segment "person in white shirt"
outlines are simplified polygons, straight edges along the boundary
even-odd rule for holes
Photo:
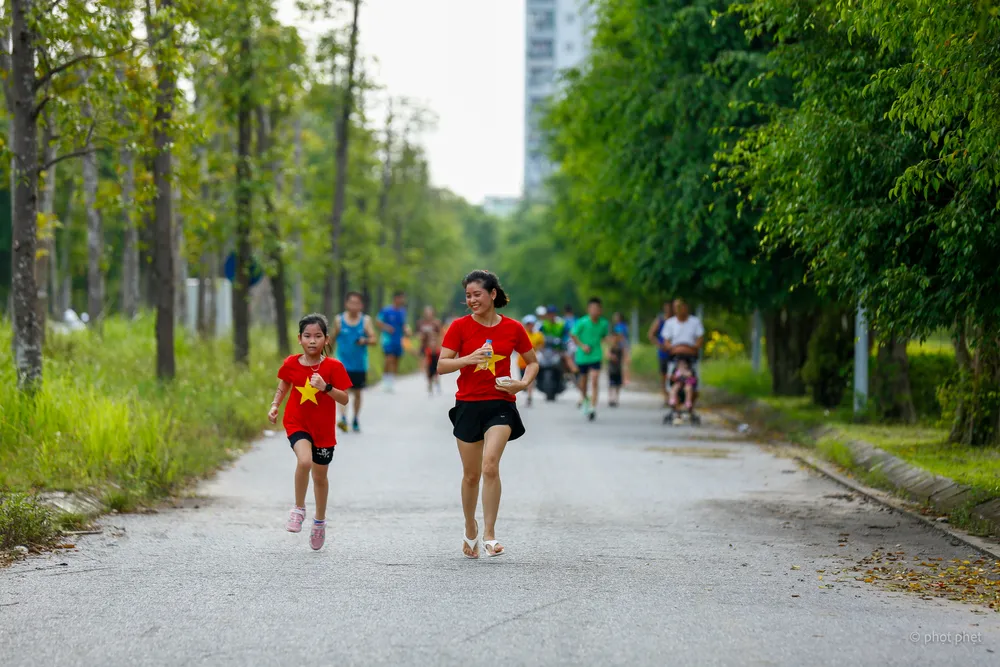
[[[687,303],[679,298],[674,301],[673,307],[675,315],[664,322],[661,332],[662,345],[664,350],[670,355],[670,366],[667,377],[672,377],[677,358],[682,357],[687,358],[692,370],[696,371],[696,363],[699,352],[704,342],[704,326],[698,317],[691,315]],[[699,393],[695,389],[691,398],[692,407]]]

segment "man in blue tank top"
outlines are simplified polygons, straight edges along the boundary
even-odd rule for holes
[[[398,369],[399,360],[403,354],[403,338],[412,334],[407,323],[406,296],[404,292],[398,291],[393,294],[393,303],[381,309],[378,314],[377,325],[382,331],[382,347],[385,359],[385,366],[382,378],[382,382],[387,392],[392,392],[394,388],[394,382]]]
[[[337,358],[344,366],[353,385],[349,391],[354,407],[353,431],[360,432],[359,415],[362,402],[362,392],[367,382],[368,360],[368,347],[375,345],[377,338],[371,318],[363,313],[364,304],[362,295],[356,292],[349,292],[346,297],[345,311],[336,317],[331,324],[331,339]],[[344,406],[338,425],[345,433],[348,429],[347,418],[348,406]]]

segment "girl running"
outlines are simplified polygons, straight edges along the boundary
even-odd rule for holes
[[[325,541],[326,522],[325,515],[329,489],[328,470],[336,444],[336,403],[347,406],[348,400],[347,390],[353,386],[342,363],[323,354],[329,340],[329,326],[323,315],[313,314],[304,317],[299,323],[299,340],[305,354],[289,356],[278,371],[279,383],[268,416],[270,423],[276,423],[280,406],[286,394],[294,388],[283,418],[283,423],[292,449],[298,461],[294,477],[295,504],[290,513],[286,528],[289,532],[299,533],[306,515],[305,498],[311,473],[316,504],[315,517],[310,535],[310,545],[313,550],[321,549]]]
[[[487,271],[474,271],[463,278],[467,305],[471,314],[453,321],[445,334],[437,369],[441,375],[460,371],[455,407],[449,411],[463,467],[461,493],[465,522],[463,553],[468,558],[479,558],[480,536],[476,513],[481,478],[483,482],[483,513],[485,526],[482,542],[488,556],[501,556],[506,550],[495,538],[495,528],[501,494],[499,463],[507,442],[521,437],[525,430],[516,407],[515,395],[532,384],[538,373],[537,358],[524,327],[518,321],[500,315],[496,310],[507,305],[509,301],[495,274]],[[511,356],[516,351],[527,363],[520,381],[510,378]]]

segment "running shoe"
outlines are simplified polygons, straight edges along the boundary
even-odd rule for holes
[[[356,418],[353,422],[352,426],[353,432],[358,433],[361,431],[359,423],[357,419]],[[346,423],[345,425],[345,431],[346,429]]]
[[[348,426],[346,418],[342,418],[342,419],[338,421],[338,427],[342,431],[346,433],[348,430]]]
[[[325,522],[321,524],[313,524],[310,534],[310,545],[313,550],[320,550],[323,546],[325,542],[326,530],[326,524]]]
[[[305,518],[305,509],[293,508],[290,512],[288,521],[286,524],[286,529],[288,532],[297,533],[301,531],[302,525]]]

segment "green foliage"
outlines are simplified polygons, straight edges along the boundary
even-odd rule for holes
[[[600,4],[591,57],[585,66],[566,74],[566,89],[547,114],[552,158],[561,165],[552,186],[556,224],[578,252],[626,286],[664,292],[747,310],[775,298],[785,301],[789,277],[797,275],[792,261],[771,266],[757,261],[759,239],[749,215],[737,216],[735,195],[727,190],[713,187],[712,165],[715,152],[727,146],[757,115],[752,104],[782,94],[770,81],[757,84],[765,46],[759,42],[748,45],[735,19],[715,16],[729,5],[725,0],[629,0]]]
[[[849,320],[849,313],[841,308],[831,308],[824,312],[808,343],[806,363],[802,367],[802,378],[808,387],[814,401],[817,405],[828,408],[835,408],[840,405],[848,385],[847,380],[851,368],[854,339],[854,332]]]
[[[26,546],[43,544],[51,540],[55,533],[55,528],[51,512],[37,503],[36,499],[30,495],[23,493],[11,492],[0,494],[0,552],[19,546]]]
[[[942,406],[938,397],[939,391],[944,387],[952,385],[958,372],[958,367],[953,354],[936,352],[938,353],[909,354],[909,376],[913,401],[918,415],[922,418],[937,419],[942,416]]]

